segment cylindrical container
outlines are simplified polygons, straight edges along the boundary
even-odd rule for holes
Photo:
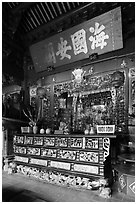
[[[91,134],[91,135],[95,133],[94,130],[93,126],[92,128],[91,126],[89,134]]]

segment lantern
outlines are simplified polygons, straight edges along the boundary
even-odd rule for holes
[[[37,94],[40,98],[44,98],[43,97],[45,93],[45,89],[42,87],[38,87],[37,90]]]
[[[124,81],[124,73],[119,71],[117,71],[113,73],[111,77],[112,77],[112,85],[116,88],[121,87],[119,86],[123,85]]]

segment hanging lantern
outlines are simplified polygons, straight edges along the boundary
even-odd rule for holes
[[[119,86],[123,85],[124,81],[124,73],[119,71],[117,71],[113,73],[111,77],[112,77],[112,85],[116,88],[121,87]]]
[[[43,98],[43,97],[45,93],[45,89],[42,87],[38,87],[37,89],[37,93],[38,97]]]

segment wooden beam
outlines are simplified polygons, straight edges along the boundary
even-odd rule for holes
[[[19,5],[14,8],[11,9],[11,11],[13,14],[17,13],[21,11],[25,11],[28,7],[29,9],[31,5],[35,3],[36,2],[21,2]]]
[[[66,19],[71,16],[78,12],[80,12],[80,11],[85,9],[89,7],[90,6],[91,6],[95,3],[97,2],[94,2],[90,3],[86,4],[86,5],[74,10],[75,11],[69,12],[66,14],[65,14],[58,18],[54,19],[54,21],[51,21],[43,25],[42,25],[35,29],[29,32],[28,35],[32,35],[37,32],[40,32],[43,28],[45,31],[46,27],[52,27],[53,24],[57,24],[56,23]]]

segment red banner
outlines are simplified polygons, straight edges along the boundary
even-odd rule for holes
[[[56,67],[84,59],[85,58],[89,58],[89,55],[96,53],[99,55],[112,51],[123,48],[122,32],[121,13],[121,8],[119,7],[106,13],[92,19],[83,23],[73,27],[65,31],[30,46],[30,50],[34,65],[36,72],[38,72],[46,70],[48,66],[52,66]]]

